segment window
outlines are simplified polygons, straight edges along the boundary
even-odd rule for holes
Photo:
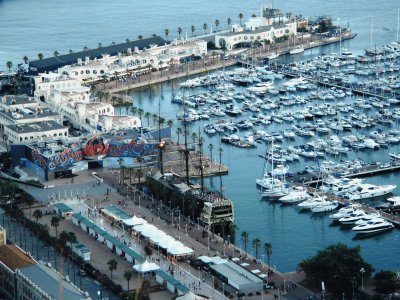
[[[104,74],[105,73],[104,70],[100,70],[100,74]]]
[[[93,74],[97,74],[98,73],[97,70],[93,70]]]
[[[90,74],[90,70],[86,70],[86,74]]]

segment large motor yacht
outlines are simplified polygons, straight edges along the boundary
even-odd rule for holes
[[[385,185],[379,186],[371,184],[360,184],[356,190],[352,192],[346,193],[343,197],[350,200],[359,200],[373,198],[389,194],[390,193],[398,186],[394,185]]]
[[[352,228],[353,231],[360,234],[366,234],[377,233],[391,230],[395,227],[394,226],[393,224],[381,218],[377,218],[371,220],[364,224],[358,225]]]

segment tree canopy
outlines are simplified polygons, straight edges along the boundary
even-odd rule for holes
[[[352,248],[340,243],[338,243],[318,252],[315,256],[305,259],[299,263],[299,269],[305,272],[307,281],[315,287],[320,286],[321,282],[324,282],[326,290],[334,295],[340,295],[344,292],[348,295],[352,295],[353,285],[356,288],[361,284],[361,268],[364,268],[365,272],[363,275],[364,279],[370,277],[373,270],[373,267],[362,259],[359,246]]]
[[[376,291],[383,294],[389,294],[393,293],[399,289],[400,289],[400,281],[397,280],[397,275],[395,272],[389,271],[381,271],[377,273],[376,273],[374,278],[375,280]]]

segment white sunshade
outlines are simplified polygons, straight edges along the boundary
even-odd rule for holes
[[[150,239],[153,243],[158,244],[160,248],[167,249],[169,254],[176,255],[185,255],[192,254],[193,250],[187,247],[180,242],[168,235],[163,231],[159,229],[155,226],[147,223],[141,225],[135,226],[134,229],[142,235]]]
[[[142,273],[150,272],[155,271],[160,269],[160,268],[157,264],[150,262],[148,262],[147,260],[141,264],[134,265],[133,267],[137,272]]]
[[[142,225],[147,223],[147,221],[142,218],[141,218],[134,216],[133,217],[129,219],[125,219],[124,218],[123,223],[128,226],[133,226]]]
[[[183,295],[176,298],[176,299],[183,300],[205,300],[210,299],[202,296],[200,296],[196,295],[190,291],[189,293]]]

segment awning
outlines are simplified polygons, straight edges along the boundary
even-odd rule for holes
[[[152,272],[160,269],[160,268],[157,264],[149,262],[147,260],[140,264],[134,265],[134,267],[133,267],[137,272],[141,273]]]
[[[190,291],[190,292],[186,294],[176,298],[176,299],[183,300],[203,300],[210,299],[203,296],[200,296],[196,295]]]
[[[127,226],[134,226],[141,225],[147,223],[147,221],[142,218],[141,218],[134,216],[133,217],[129,219],[125,219],[121,222]]]

